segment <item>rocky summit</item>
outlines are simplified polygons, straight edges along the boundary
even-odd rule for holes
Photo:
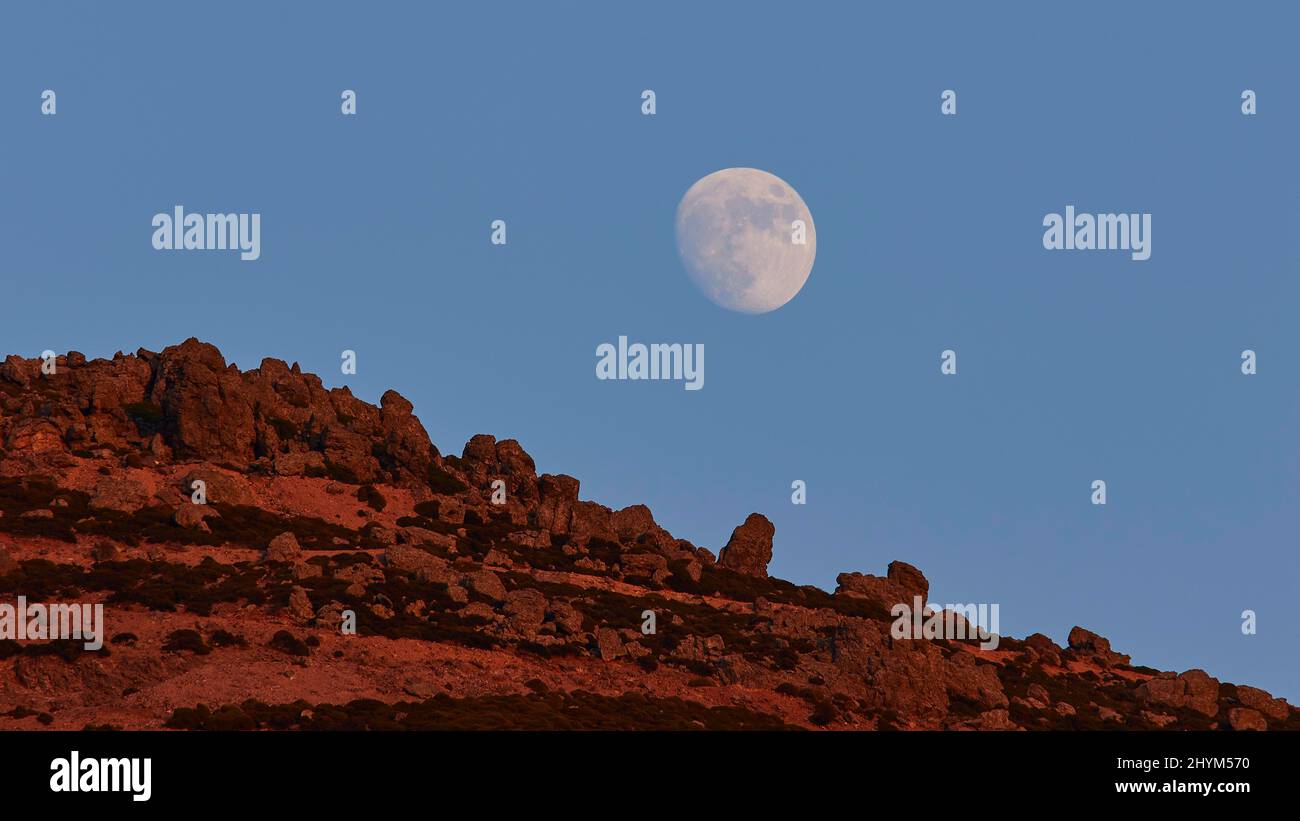
[[[102,605],[101,648],[75,637],[44,635],[34,621],[25,638],[0,636],[0,728],[328,729],[332,728],[891,729],[1300,729],[1300,712],[1260,689],[1221,682],[1205,671],[1163,672],[1134,664],[1100,635],[1077,626],[1062,645],[1039,632],[1022,639],[894,637],[893,606],[925,601],[930,585],[921,570],[886,555],[871,563],[887,573],[843,572],[834,593],[770,577],[767,566],[780,544],[772,523],[758,512],[747,516],[717,553],[667,532],[644,504],[616,510],[582,498],[577,478],[541,473],[519,442],[478,434],[454,457],[434,447],[406,398],[389,390],[376,407],[276,359],[242,373],[213,346],[192,339],[165,350],[93,360],[75,352],[44,359],[6,358],[0,372],[0,635],[8,606]]]

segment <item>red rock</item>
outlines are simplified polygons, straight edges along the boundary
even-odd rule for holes
[[[290,532],[284,532],[273,538],[269,543],[266,550],[265,557],[268,561],[293,562],[300,558],[302,554],[302,550],[296,536]]]
[[[1245,707],[1253,709],[1277,721],[1284,721],[1290,716],[1290,707],[1285,699],[1275,698],[1265,691],[1261,689],[1245,685],[1236,685],[1236,692],[1237,698]]]
[[[210,532],[210,527],[203,521],[208,517],[219,518],[220,514],[216,510],[204,505],[184,502],[176,510],[172,519],[178,526],[189,529],[196,529],[206,532]]]
[[[1242,731],[1248,730],[1263,731],[1268,729],[1267,723],[1263,715],[1255,710],[1247,708],[1230,708],[1228,712],[1228,719],[1229,725],[1233,730]]]
[[[506,600],[506,590],[498,575],[494,572],[487,570],[483,570],[466,574],[462,582],[468,589],[495,602]]]
[[[506,596],[503,611],[512,627],[524,636],[531,636],[535,634],[544,622],[547,606],[547,600],[543,594],[534,589],[523,589],[509,592]]]
[[[662,583],[670,574],[667,567],[667,559],[661,555],[650,553],[625,553],[619,558],[623,574],[635,578],[651,579],[656,583]]]
[[[596,633],[596,640],[600,656],[603,660],[608,661],[615,659],[622,655],[624,651],[622,640],[616,630],[605,628],[599,628]]]
[[[212,560],[249,577],[204,586],[219,594],[210,615],[189,609],[190,590],[178,586],[175,612],[124,601],[113,610],[114,630],[139,632],[142,645],[78,661],[18,656],[5,696],[15,703],[49,706],[49,693],[72,694],[51,711],[58,729],[74,729],[106,719],[157,728],[174,706],[233,704],[269,693],[279,705],[303,699],[344,704],[361,694],[391,702],[407,694],[516,695],[541,678],[556,692],[586,691],[614,698],[628,691],[740,707],[808,727],[1018,730],[1015,715],[1034,728],[1068,724],[1075,708],[1050,696],[1067,693],[1091,723],[1100,716],[1124,727],[1183,726],[1194,709],[1205,727],[1218,712],[1219,683],[1199,670],[1147,680],[1124,671],[1096,673],[1090,662],[1123,659],[1102,636],[1077,628],[1066,652],[1038,633],[996,657],[1012,676],[1000,677],[989,656],[926,640],[894,641],[887,620],[861,617],[858,602],[783,594],[784,586],[730,582],[712,570],[714,554],[664,530],[644,504],[614,510],[579,498],[577,478],[538,474],[532,459],[515,440],[475,435],[458,458],[442,459],[404,397],[390,390],[373,406],[281,360],[266,358],[257,369],[241,373],[210,346],[192,339],[163,350],[89,361],[73,351],[61,359],[57,376],[41,376],[39,361],[9,357],[0,366],[0,472],[5,477],[52,476],[62,488],[51,500],[44,484],[10,482],[3,523],[18,544],[0,552],[0,576],[34,556],[83,568],[111,557],[77,521],[76,545],[67,541],[66,519],[88,489],[95,504],[122,514],[89,516],[97,522],[123,523],[143,505],[165,504],[182,530],[159,532],[154,510],[138,519],[146,538],[125,553],[206,573]],[[884,577],[842,573],[837,595],[889,604],[928,598],[928,579],[912,565],[893,561]],[[719,562],[724,568],[762,578],[772,558],[773,525],[757,513],[734,531]],[[1290,705],[1254,688],[1225,689],[1223,726],[1254,730],[1291,719]],[[218,627],[249,635],[247,647],[223,642],[202,659],[157,653],[152,641],[179,629],[198,629],[206,638]],[[306,660],[266,656],[266,638],[282,628],[300,634],[312,619],[323,646]],[[346,607],[336,601],[313,610],[311,597],[323,589],[338,590],[361,622],[358,636],[335,636]],[[308,562],[291,531],[322,533],[339,551],[315,551]],[[381,484],[387,506],[357,510],[356,486]],[[277,572],[244,564],[249,549],[266,546],[266,558],[290,564]],[[659,637],[641,635],[639,615],[649,605],[658,613]],[[232,541],[219,546],[190,544],[208,524]],[[790,693],[807,692],[836,708],[810,721],[810,703]],[[208,506],[190,504],[193,487],[179,477],[206,481]],[[1101,697],[1101,687],[1131,686],[1137,702]],[[493,479],[507,482],[504,509],[489,504]],[[651,588],[694,581],[707,595]],[[686,689],[684,682],[703,674],[712,686]],[[1009,699],[1003,680],[1029,685]],[[244,584],[257,584],[262,600],[246,599]],[[483,565],[512,566],[500,576]]]
[[[1219,682],[1199,669],[1192,669],[1176,676],[1170,672],[1140,684],[1137,689],[1138,696],[1147,702],[1173,708],[1186,707],[1207,716],[1215,716],[1218,710]]]
[[[534,461],[516,440],[509,439],[498,441],[490,435],[477,434],[465,445],[461,458],[461,465],[471,485],[489,494],[493,481],[500,480],[505,483],[507,503],[527,509],[534,509],[539,501],[538,478]]]
[[[767,577],[767,566],[772,557],[772,546],[775,529],[773,524],[761,514],[751,513],[742,525],[735,528],[727,544],[721,551],[718,563],[722,567],[745,574],[760,577]]]
[[[305,624],[312,619],[315,615],[307,590],[298,586],[291,588],[288,607],[289,612],[298,623]]]
[[[142,484],[134,480],[118,477],[116,478],[105,478],[97,483],[89,503],[90,508],[114,510],[122,512],[133,513],[146,505],[150,499],[150,494]]]
[[[1109,640],[1079,626],[1075,626],[1070,632],[1068,639],[1070,649],[1085,650],[1095,652],[1110,652],[1111,648]]]
[[[838,574],[835,594],[872,601],[887,612],[898,603],[913,607],[918,596],[923,607],[926,603],[928,594],[928,581],[918,569],[906,563],[895,561],[890,564],[886,578],[855,572]]]
[[[554,475],[546,474],[539,478],[539,505],[536,515],[536,525],[554,533],[568,533],[577,499],[579,488],[578,479],[565,475]]]
[[[1042,653],[1046,653],[1059,654],[1061,648],[1047,636],[1041,633],[1033,633],[1023,640],[1024,644]]]
[[[66,448],[59,428],[53,423],[45,419],[36,418],[23,420],[15,424],[10,431],[6,441],[6,449],[11,452],[10,455],[26,455],[35,456],[65,452]]]
[[[447,561],[420,548],[403,545],[393,545],[385,548],[385,559],[391,567],[411,573],[421,580],[446,584],[453,576],[450,565]]]
[[[892,561],[887,568],[887,578],[906,594],[920,597],[923,604],[927,602],[928,590],[928,581],[922,572],[910,564],[900,561]]]
[[[594,502],[579,501],[574,504],[570,525],[570,531],[574,539],[581,541],[597,538],[607,541],[617,541],[618,535],[613,526],[613,513],[610,508]]]
[[[207,504],[240,505],[248,506],[254,504],[256,500],[247,480],[243,476],[209,467],[189,469],[181,481],[180,492],[192,504],[196,490],[195,482],[201,481]]]

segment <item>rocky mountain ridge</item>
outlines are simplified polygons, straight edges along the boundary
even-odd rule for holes
[[[0,641],[0,726],[169,728],[425,728],[1236,729],[1300,729],[1300,711],[1256,688],[1222,683],[1198,669],[1176,674],[1133,665],[1101,636],[1076,626],[1063,647],[1040,633],[984,649],[977,640],[895,639],[890,630],[892,605],[928,596],[929,583],[919,569],[895,560],[884,575],[842,573],[834,594],[768,577],[776,529],[758,512],[740,524],[718,554],[666,532],[643,504],[617,510],[580,498],[577,478],[542,473],[517,441],[479,434],[456,456],[439,453],[405,398],[390,390],[376,407],[276,359],[243,373],[212,346],[192,339],[164,350],[90,361],[75,351],[48,361],[9,356],[0,370],[0,601],[103,602],[108,626],[104,651],[89,651],[76,641]]]

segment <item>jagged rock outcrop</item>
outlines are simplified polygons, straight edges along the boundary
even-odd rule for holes
[[[767,577],[767,567],[773,555],[773,539],[776,528],[766,517],[758,513],[751,513],[743,523],[735,528],[726,546],[722,547],[717,563],[722,567],[752,576]]]
[[[911,608],[918,595],[923,606],[927,603],[929,582],[921,571],[909,564],[899,561],[892,561],[888,567],[886,578],[857,572],[843,573],[838,576],[836,595],[868,600],[887,611],[895,605],[901,603]]]
[[[7,443],[0,473],[15,476],[36,467],[59,463],[59,456],[136,448],[151,464],[162,459],[202,462],[290,475],[328,474],[349,482],[424,483],[440,458],[408,402],[393,390],[384,394],[378,408],[353,397],[347,388],[324,389],[319,378],[276,359],[264,359],[258,369],[243,372],[227,362],[214,346],[192,339],[157,353],[142,349],[135,354],[89,361],[75,352],[56,359],[54,374],[41,373],[41,361],[9,357],[0,369],[0,441]]]
[[[1285,699],[1274,698],[1261,689],[1245,685],[1237,685],[1235,689],[1237,698],[1243,705],[1277,721],[1285,720],[1292,709]]]
[[[533,523],[553,533],[565,534],[570,532],[574,508],[578,501],[579,481],[571,476],[546,474],[539,478],[539,502]]]
[[[1180,674],[1162,673],[1152,679],[1141,684],[1137,689],[1139,697],[1151,704],[1173,708],[1187,708],[1208,716],[1217,715],[1220,682],[1200,669],[1193,669]]]
[[[471,485],[487,492],[493,480],[500,479],[505,483],[508,503],[516,503],[530,510],[539,503],[539,486],[535,462],[516,440],[509,439],[498,441],[491,435],[477,434],[464,447],[461,459],[461,466]]]
[[[1109,640],[1079,626],[1075,626],[1071,631],[1067,639],[1070,649],[1086,657],[1090,657],[1104,666],[1121,665],[1130,663],[1130,656],[1112,651]]]
[[[613,700],[634,691],[655,709],[594,711],[587,720],[709,719],[722,706],[727,727],[782,726],[876,729],[1300,729],[1300,711],[1256,687],[1223,685],[1199,669],[1176,675],[1133,666],[1098,634],[1076,626],[1063,648],[1043,633],[985,648],[973,635],[898,637],[891,630],[890,606],[928,601],[929,581],[917,567],[894,560],[884,576],[841,573],[835,594],[768,577],[775,527],[757,512],[735,528],[719,556],[669,533],[642,503],[614,509],[580,498],[576,477],[542,473],[517,440],[475,435],[458,456],[440,457],[406,399],[389,390],[375,407],[275,359],[242,373],[210,345],[193,340],[163,350],[91,361],[74,352],[58,359],[55,374],[42,374],[39,361],[8,357],[0,369],[0,599],[36,590],[107,603],[113,625],[111,654],[90,655],[71,648],[0,647],[0,702],[46,708],[56,729],[99,725],[98,709],[134,727],[193,727],[208,721],[258,727],[258,701],[274,693],[269,722],[312,720],[297,701],[332,701],[331,718],[364,704],[363,722],[392,706],[394,724],[412,713],[411,697],[474,715],[471,699],[493,696],[487,727],[520,710],[553,709],[556,726],[585,726],[570,696],[530,700],[524,693],[586,693]],[[0,709],[0,726],[37,719]],[[193,704],[225,705],[202,718]]]

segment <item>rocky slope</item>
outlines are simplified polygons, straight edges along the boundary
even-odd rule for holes
[[[1063,648],[1041,633],[982,650],[978,641],[892,639],[890,606],[928,593],[925,575],[904,562],[891,563],[885,576],[844,573],[834,594],[768,577],[775,528],[755,512],[717,554],[667,533],[643,504],[616,510],[580,498],[578,479],[542,474],[518,442],[476,435],[457,457],[439,453],[401,395],[389,390],[377,408],[275,359],[242,373],[210,345],[191,340],[169,349],[91,361],[73,351],[43,370],[42,361],[8,357],[0,372],[0,602],[102,602],[106,621],[104,650],[86,650],[81,641],[0,641],[0,728],[421,728],[1300,729],[1300,711],[1256,688],[1221,683],[1200,670],[1171,674],[1133,665],[1099,636],[1076,627]]]

